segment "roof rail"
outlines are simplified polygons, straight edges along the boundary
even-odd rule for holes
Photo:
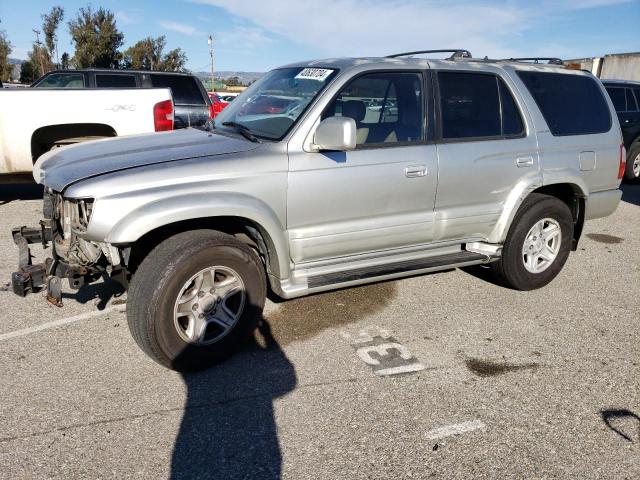
[[[472,58],[472,54],[468,50],[464,49],[437,49],[435,50],[429,50],[415,51],[396,54],[388,55],[384,58],[396,58],[405,56],[409,56],[421,54],[434,53],[452,53],[448,60],[460,59],[461,58]]]
[[[526,62],[531,62],[537,64],[542,61],[546,61],[548,65],[549,64],[554,65],[564,65],[563,61],[559,58],[551,57],[528,57],[524,58],[513,58],[501,59],[500,61]]]

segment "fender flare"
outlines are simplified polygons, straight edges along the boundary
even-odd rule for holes
[[[567,184],[572,185],[577,195],[587,199],[588,192],[588,188],[582,178],[578,175],[567,175],[564,171],[565,175],[557,176],[550,178],[544,178],[544,181],[539,183],[522,181],[516,185],[507,198],[497,222],[488,239],[489,243],[495,243],[502,244],[505,240],[511,225],[517,212],[527,196],[542,187],[550,186],[556,184]]]
[[[158,228],[182,221],[201,218],[230,217],[243,218],[256,224],[268,247],[276,255],[270,255],[270,271],[280,278],[287,278],[290,268],[288,246],[284,227],[276,214],[268,205],[254,197],[245,194],[229,192],[213,192],[209,193],[195,193],[173,196],[144,204],[130,212],[113,226],[106,236],[106,242],[113,244],[128,244],[133,243],[146,234]]]

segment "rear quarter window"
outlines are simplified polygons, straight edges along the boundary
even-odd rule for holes
[[[597,82],[591,77],[582,75],[546,72],[526,71],[516,72],[533,97],[541,112],[553,136],[581,135],[602,133],[610,131],[612,123],[610,111],[607,103]]]
[[[171,88],[173,99],[175,104],[184,105],[205,105],[206,101],[195,79],[189,76],[169,75],[165,74],[161,75],[150,74],[152,86],[156,88]]]

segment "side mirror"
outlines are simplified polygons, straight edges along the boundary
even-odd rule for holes
[[[316,151],[322,151],[326,150],[333,151],[350,151],[356,149],[356,125],[354,119],[347,117],[334,117],[325,118],[318,126],[315,132],[313,142],[313,149]]]

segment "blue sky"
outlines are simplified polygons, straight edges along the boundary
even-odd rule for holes
[[[102,1],[48,0],[0,0],[0,28],[5,30],[14,48],[13,57],[25,58],[34,38],[33,28],[41,29],[41,14],[49,11],[53,5],[62,5],[66,11],[65,22],[59,32],[59,52],[74,53],[66,24],[81,6],[105,7],[116,14],[118,27],[125,35],[125,47],[148,35],[166,35],[168,48],[181,47],[188,53],[190,70],[207,71],[209,67],[207,35],[214,34],[216,50],[216,70],[264,71],[282,64],[304,59],[343,56],[383,55],[408,50],[455,47],[470,49],[475,56],[505,57],[510,56],[555,56],[570,58],[636,51],[640,51],[640,0],[483,0],[454,2],[443,0],[177,0],[106,0]]]

